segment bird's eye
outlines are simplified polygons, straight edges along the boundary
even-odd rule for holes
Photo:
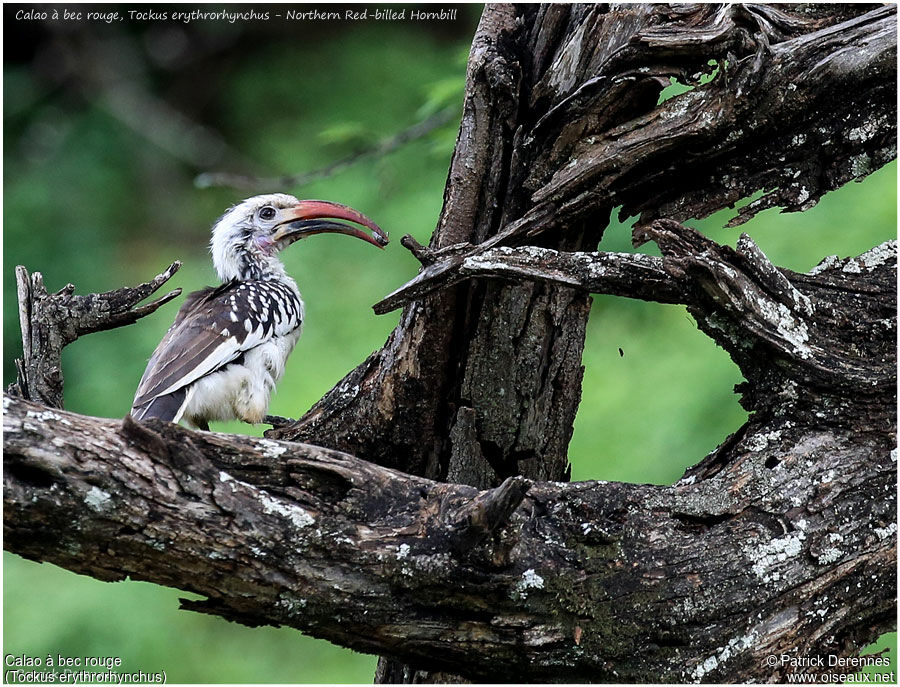
[[[276,209],[270,206],[266,206],[259,210],[259,217],[263,220],[272,220],[276,215]]]

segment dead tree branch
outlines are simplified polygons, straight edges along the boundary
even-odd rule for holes
[[[551,111],[561,138],[532,172],[526,184],[534,190],[532,209],[503,233],[507,242],[515,236],[532,237],[553,228],[563,228],[599,205],[622,206],[623,217],[640,214],[642,224],[660,216],[678,220],[704,217],[762,189],[772,190],[743,208],[731,224],[741,224],[765,208],[780,206],[791,212],[811,208],[825,192],[866,175],[896,157],[896,7],[884,5],[836,24],[838,17],[800,18],[770,6],[748,4],[681,8],[653,6],[652,14],[672,13],[672,21],[642,28],[607,62],[607,72],[579,88],[576,108],[572,96]],[[583,119],[568,123],[573,113],[587,119],[596,103],[677,67],[682,80],[694,84],[710,59],[718,61],[720,73],[713,79],[629,122],[586,134]],[[549,135],[541,119],[535,139]],[[747,32],[747,19],[757,26],[757,33]],[[732,36],[722,42],[723,31]]]
[[[716,341],[743,359],[739,349],[747,347],[748,337],[761,341],[810,368],[810,374],[824,375],[820,383],[834,388],[875,382],[870,359],[873,330],[891,336],[895,329],[891,283],[896,265],[896,241],[888,241],[860,256],[841,261],[831,258],[806,276],[774,267],[747,234],[742,234],[736,250],[721,246],[672,220],[657,220],[636,233],[639,241],[656,240],[665,255],[661,258],[638,254],[565,252],[531,246],[495,248],[463,257],[455,255],[445,261],[427,267],[415,279],[374,306],[377,313],[386,311],[469,278],[485,278],[552,283],[593,292],[691,306],[700,323]],[[878,274],[878,299],[866,300],[872,315],[862,316],[863,327],[852,323],[860,320],[859,303],[841,306],[840,298],[849,281],[868,292],[875,287],[874,275]],[[891,366],[879,366],[877,386],[888,389],[897,377]],[[723,317],[735,319],[739,332],[728,339],[721,327],[709,324],[715,318],[721,323]],[[856,328],[858,336],[852,341],[829,339]],[[881,336],[878,346],[886,345]]]
[[[180,294],[182,289],[176,289],[152,302],[137,308],[137,304],[156,291],[181,267],[181,263],[177,261],[152,280],[134,287],[126,287],[103,293],[84,296],[74,295],[74,286],[70,283],[54,294],[47,293],[40,271],[30,275],[24,266],[17,266],[16,271],[20,322],[23,344],[23,358],[16,360],[18,379],[7,391],[21,397],[39,401],[50,407],[63,408],[63,379],[61,363],[62,349],[81,336],[130,324],[151,313]]]
[[[883,438],[872,433],[852,439],[787,427],[778,438],[750,432],[736,444],[737,463],[706,480],[687,479],[672,487],[598,483],[535,483],[523,495],[520,481],[489,491],[408,476],[330,450],[304,445],[186,430],[167,423],[136,424],[84,417],[5,396],[4,538],[7,549],[105,580],[138,579],[176,587],[207,597],[183,606],[252,625],[281,623],[359,650],[457,673],[477,681],[613,681],[779,679],[763,659],[770,654],[850,654],[893,623],[895,539],[893,503],[896,465]],[[477,523],[483,534],[473,539],[459,523]]]

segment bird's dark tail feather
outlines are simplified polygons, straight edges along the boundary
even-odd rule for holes
[[[137,420],[145,420],[151,418],[157,418],[171,422],[174,421],[185,401],[186,393],[186,388],[181,388],[169,394],[157,397],[146,403],[132,408],[131,413],[133,418]]]

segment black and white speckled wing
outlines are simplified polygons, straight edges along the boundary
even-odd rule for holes
[[[298,294],[284,285],[270,282],[241,282],[233,281],[218,287],[206,289],[190,294],[176,316],[175,322],[166,334],[151,357],[137,390],[131,413],[137,419],[156,417],[171,421],[179,420],[188,387],[199,379],[222,368],[257,346],[277,336],[283,336],[300,326],[302,319],[302,306]]]

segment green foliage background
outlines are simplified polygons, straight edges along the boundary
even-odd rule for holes
[[[195,174],[224,167],[268,175],[314,170],[374,141],[385,139],[449,103],[461,103],[466,56],[479,8],[461,7],[456,23],[336,23],[320,26],[130,23],[123,26],[21,27],[6,13],[4,30],[21,32],[7,49],[4,73],[4,385],[14,378],[13,360],[20,352],[13,268],[17,263],[42,272],[51,291],[72,281],[80,293],[103,291],[149,279],[176,258],[186,263],[169,284],[189,291],[215,281],[206,248],[209,227],[227,206],[251,193],[193,187]],[[126,670],[165,671],[170,682],[371,682],[375,660],[286,629],[248,628],[176,609],[180,592],[140,582],[108,584],[4,553],[4,652],[29,655],[120,656]],[[739,427],[745,417],[731,388],[741,379],[727,355],[697,331],[684,308],[595,296],[584,357],[584,391],[571,448],[572,478],[669,483]],[[297,417],[387,338],[399,315],[373,316],[370,305],[414,275],[418,266],[396,239],[408,232],[425,244],[436,224],[457,121],[390,155],[364,161],[332,177],[300,188],[272,188],[305,197],[338,200],[364,211],[396,238],[386,252],[339,237],[320,237],[291,248],[283,256],[289,272],[297,278],[307,304],[307,325],[269,412]],[[829,196],[808,213],[784,215],[770,210],[744,226],[776,264],[805,272],[829,254],[854,255],[896,235],[896,164],[891,165]],[[79,340],[64,355],[67,410],[118,418],[126,413],[146,361],[178,307],[172,303],[135,325]],[[184,115],[224,142],[222,157],[204,169],[158,144],[152,130],[168,125],[152,108],[137,123],[117,114],[115,95],[135,91]],[[89,72],[97,66],[78,62],[78,49],[106,45],[123,58],[112,79]],[[739,231],[721,229],[730,211],[693,224],[718,241],[734,244]],[[600,249],[630,251],[630,221],[611,225]],[[214,430],[259,434],[261,429],[230,423]],[[70,71],[54,66],[67,48]],[[895,634],[881,641],[896,647]]]

